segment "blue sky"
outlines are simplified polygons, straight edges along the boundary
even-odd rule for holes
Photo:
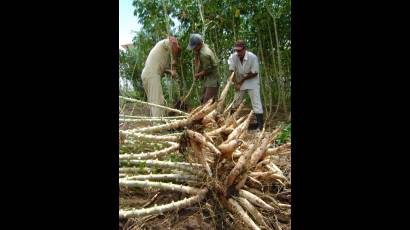
[[[140,30],[141,26],[138,22],[138,18],[133,14],[134,10],[134,8],[132,5],[133,0],[119,0],[119,46],[123,45],[124,44],[132,43],[132,39],[134,35],[135,34],[131,32]]]

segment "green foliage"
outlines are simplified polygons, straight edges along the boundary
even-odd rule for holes
[[[120,145],[119,150],[121,155],[122,154],[130,151],[130,148],[124,145]]]
[[[168,155],[167,158],[169,159],[166,159],[172,162],[183,162],[184,160],[184,158],[182,154],[176,153],[172,153]]]
[[[138,163],[137,167],[142,170],[146,167],[146,163],[145,162],[141,162],[139,163]]]
[[[125,149],[121,147],[121,146],[120,144],[119,153],[119,154],[123,154],[127,152],[126,151]]]
[[[125,51],[120,50],[119,60],[119,64],[120,76],[127,80],[129,80],[132,84],[134,91],[130,92],[120,89],[122,95],[137,98],[144,99],[145,95],[144,90],[140,76],[142,69],[141,65],[139,65],[139,57],[141,57],[140,50],[137,48],[130,48],[129,50]]]
[[[284,126],[281,133],[280,134],[275,141],[275,142],[277,145],[281,145],[290,141],[291,139],[291,123],[287,123],[289,124],[285,124],[281,125]]]
[[[259,57],[260,65],[260,71],[262,98],[264,104],[269,106],[267,113],[276,105],[285,110],[290,107],[291,51],[291,32],[290,28],[291,22],[290,0],[263,0],[259,1],[245,0],[134,0],[133,5],[135,9],[134,13],[142,25],[141,31],[137,32],[133,40],[136,49],[120,54],[120,64],[124,64],[124,71],[129,79],[133,81],[134,88],[139,92],[134,96],[141,99],[145,97],[140,75],[149,52],[152,47],[160,40],[166,37],[170,33],[178,38],[182,48],[180,60],[180,66],[177,70],[178,74],[178,80],[173,82],[173,88],[169,92],[169,87],[163,86],[164,98],[169,102],[174,102],[187,94],[193,83],[192,61],[193,57],[192,52],[186,49],[190,34],[195,32],[204,35],[205,41],[218,56],[221,87],[225,84],[228,74],[227,59],[232,52],[232,46],[237,39],[246,40],[248,49]],[[195,106],[199,105],[200,85],[195,81],[194,89],[187,101],[188,106]],[[229,102],[233,97],[233,90],[229,91],[227,98]],[[203,9],[203,21],[200,15],[201,8]],[[178,24],[173,22],[178,20]],[[202,7],[198,7],[200,3]]]

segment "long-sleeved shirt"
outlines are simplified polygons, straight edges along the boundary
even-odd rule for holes
[[[164,39],[160,41],[159,41],[150,51],[145,63],[144,70],[145,72],[150,73],[154,73],[159,75],[163,74],[165,70],[170,68],[171,45],[171,44],[169,40],[170,39]]]

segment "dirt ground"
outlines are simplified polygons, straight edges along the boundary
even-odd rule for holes
[[[131,218],[119,221],[119,230],[125,230],[156,229],[160,230],[165,229],[184,229],[188,230],[195,229],[234,229],[239,230],[244,229],[248,229],[243,223],[230,217],[228,213],[220,213],[218,218],[224,218],[225,221],[211,218],[210,212],[215,210],[208,207],[216,204],[209,203],[212,199],[205,198],[201,203],[188,208],[184,208],[173,212],[155,215],[151,215],[138,218]],[[183,199],[185,197],[189,197],[177,192],[166,191],[155,189],[144,189],[138,188],[126,189],[120,188],[119,193],[120,199],[119,208],[140,208],[163,204]],[[291,192],[290,185],[284,188],[283,186],[274,184],[268,185],[261,185],[260,189],[281,202],[291,204]],[[274,158],[274,162],[283,172],[290,183],[291,179],[291,159],[290,154]],[[128,115],[145,116],[150,113],[148,107],[144,106],[128,106],[123,109],[123,113]],[[275,126],[281,122],[286,121],[287,117],[283,114],[279,113],[277,117],[266,124],[267,131],[271,131]],[[286,230],[291,229],[291,221],[285,217],[281,219],[278,214],[278,222],[281,230]],[[120,129],[125,129],[136,128],[149,125],[149,122],[145,123],[131,124],[130,123],[120,124]],[[246,138],[254,139],[257,134],[251,130]],[[250,108],[245,108],[242,115],[249,114]],[[268,217],[266,221],[274,222],[273,217]]]

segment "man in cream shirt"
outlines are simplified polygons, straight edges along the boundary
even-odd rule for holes
[[[174,79],[176,76],[176,69],[181,49],[178,42],[176,38],[170,35],[169,37],[158,42],[151,50],[146,60],[144,68],[142,72],[141,77],[146,94],[147,94],[148,102],[160,105],[163,105],[165,100],[163,94],[161,82],[161,77],[165,73],[169,73]],[[156,107],[151,107],[151,116],[155,117],[159,117],[164,115],[164,110],[160,108]],[[171,56],[172,56],[171,70],[169,69]]]

